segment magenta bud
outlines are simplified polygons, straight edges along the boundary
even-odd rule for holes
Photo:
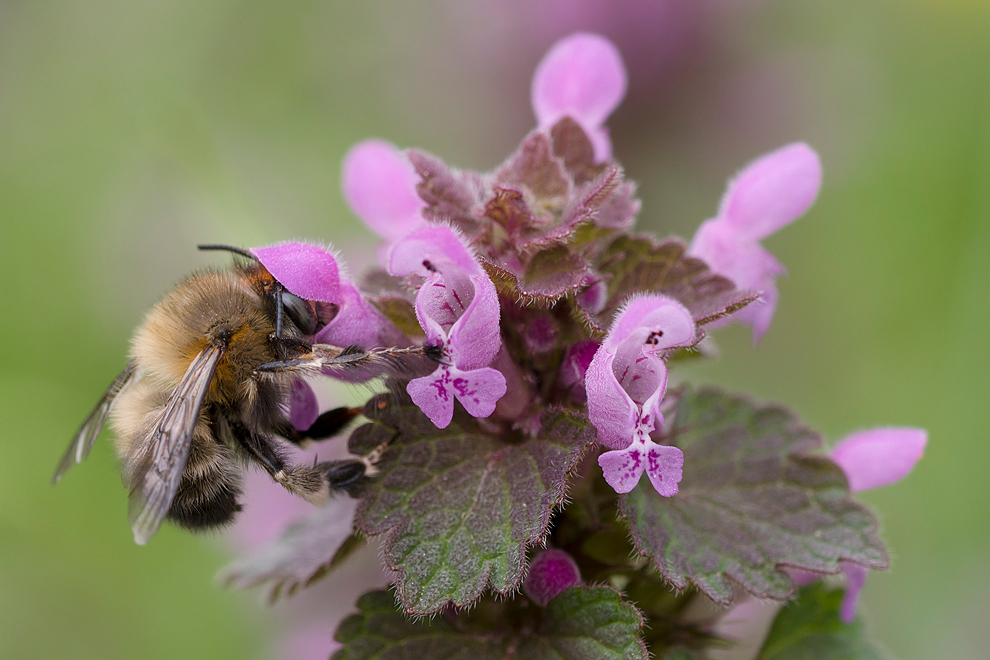
[[[542,552],[533,559],[523,587],[524,591],[529,598],[540,606],[545,606],[554,598],[569,587],[582,584],[579,568],[571,556],[562,550],[551,549]]]

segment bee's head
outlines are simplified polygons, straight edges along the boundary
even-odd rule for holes
[[[217,250],[228,251],[249,261],[245,264],[238,264],[238,271],[248,280],[264,301],[266,307],[275,318],[276,336],[282,337],[284,320],[286,316],[303,335],[313,335],[325,326],[336,314],[336,305],[316,303],[302,298],[288,291],[248,249],[223,244],[202,244],[197,246],[201,250]]]

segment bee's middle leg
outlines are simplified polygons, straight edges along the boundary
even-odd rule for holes
[[[309,466],[293,465],[286,461],[273,439],[253,432],[241,423],[231,423],[231,432],[247,454],[268,472],[272,479],[291,492],[317,505],[326,504],[331,493],[346,490],[360,481],[368,469],[368,463],[359,459],[347,459],[336,461],[326,461]]]

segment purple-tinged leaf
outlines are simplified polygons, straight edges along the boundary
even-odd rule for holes
[[[619,593],[609,587],[597,586],[575,586],[564,591],[542,608],[536,608],[524,598],[494,600],[487,598],[469,612],[458,613],[457,618],[441,616],[428,619],[414,619],[396,609],[393,592],[384,590],[368,592],[359,599],[357,605],[359,612],[345,619],[336,630],[335,639],[344,645],[332,656],[332,660],[398,660],[406,658],[442,658],[446,660],[502,660],[509,657],[518,660],[647,660],[648,654],[639,636],[644,622],[634,606],[624,601]]]
[[[383,294],[369,299],[370,303],[403,334],[412,339],[425,339],[425,334],[419,324],[415,311],[414,304],[408,298],[395,295]]]
[[[539,200],[544,204],[556,200],[558,205],[569,195],[570,183],[562,162],[554,156],[553,148],[546,133],[534,132],[524,139],[518,150],[496,171],[494,177],[499,183],[525,187],[531,194],[535,200]]]
[[[703,324],[714,320],[739,309],[756,299],[756,293],[737,290],[731,280],[714,273],[699,259],[687,256],[685,244],[678,239],[669,239],[658,243],[647,237],[620,236],[614,240],[604,252],[598,264],[598,271],[608,277],[609,302],[601,316],[609,317],[631,294],[642,292],[659,292],[675,298],[691,311],[696,323]]]
[[[596,164],[593,144],[579,124],[568,116],[559,121],[551,128],[550,133],[554,155],[561,159],[564,166],[576,185],[581,185],[598,177],[604,169],[604,165]]]
[[[341,186],[345,199],[354,213],[374,231],[390,242],[394,242],[424,222],[421,212],[425,203],[418,197],[416,188],[419,178],[407,156],[393,145],[382,140],[370,139],[354,145],[347,153],[342,164]]]
[[[460,171],[449,167],[437,157],[422,151],[410,150],[407,154],[421,180],[417,187],[418,193],[427,206],[423,211],[424,217],[435,222],[451,222],[466,232],[473,233],[477,227],[475,208],[482,206],[484,186],[481,175],[471,172]]]
[[[570,251],[566,246],[557,246],[537,253],[527,264],[523,277],[516,285],[523,296],[536,298],[557,299],[566,293],[582,287],[588,274],[587,263],[583,257]]]
[[[649,555],[657,569],[678,589],[692,583],[718,603],[731,604],[735,582],[757,597],[787,600],[793,591],[792,581],[782,569],[786,566],[835,574],[844,560],[879,570],[887,567],[886,552],[876,533],[876,520],[867,509],[851,499],[842,469],[825,457],[807,455],[821,446],[820,436],[802,425],[791,413],[777,406],[757,406],[748,400],[710,389],[684,391],[666,431],[670,441],[684,452],[684,471],[678,495],[663,499],[645,480],[620,500],[620,510],[629,523],[634,544],[643,555]]]
[[[848,624],[839,619],[844,596],[842,590],[829,590],[820,582],[798,590],[795,601],[782,608],[776,617],[756,660],[789,660],[793,658],[813,658],[817,660],[887,660],[891,657],[868,638],[863,620],[854,620]]]
[[[332,499],[327,505],[315,509],[260,550],[226,567],[217,578],[235,588],[243,589],[265,584],[268,601],[273,602],[281,595],[289,595],[301,587],[308,586],[340,564],[365,543],[362,539],[353,535],[352,519],[358,502],[348,498]]]
[[[397,572],[397,592],[404,609],[413,614],[431,614],[450,604],[466,607],[478,599],[488,586],[503,595],[518,587],[526,571],[526,548],[541,541],[546,535],[552,510],[563,502],[566,477],[594,441],[594,429],[581,417],[573,412],[549,411],[542,414],[540,438],[511,443],[482,429],[475,420],[461,413],[441,431],[415,406],[390,403],[382,396],[369,402],[365,414],[375,420],[355,430],[350,442],[350,450],[359,456],[390,440],[390,445],[378,465],[380,476],[362,489],[356,524],[364,533],[375,536],[384,534],[383,556],[389,568]]]

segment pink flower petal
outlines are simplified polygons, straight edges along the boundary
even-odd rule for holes
[[[629,445],[639,425],[652,432],[656,420],[661,420],[658,408],[666,387],[666,367],[655,351],[689,343],[695,337],[695,326],[690,313],[677,301],[658,294],[640,296],[629,301],[614,319],[612,326],[588,369],[585,382],[588,401],[589,420],[597,427],[599,443],[619,449]]]
[[[452,266],[470,275],[484,272],[472,253],[457,233],[449,227],[440,225],[428,225],[409,233],[390,250],[388,270],[391,274],[399,276],[416,275],[427,277],[434,271],[442,272]],[[429,262],[429,267],[423,262]]]
[[[795,143],[768,154],[748,165],[730,184],[719,211],[719,219],[737,232],[740,239],[753,242],[763,239],[803,215],[810,207],[816,198],[821,185],[822,172],[819,158],[815,151],[803,143]]]
[[[415,190],[420,179],[409,159],[393,145],[385,141],[370,139],[357,144],[345,156],[342,167],[342,186],[344,197],[351,208],[370,228],[388,241],[397,240],[424,222],[421,212],[426,205]]]
[[[302,298],[324,302],[336,302],[338,298],[340,277],[336,259],[326,248],[306,243],[286,242],[273,245],[253,248],[250,251],[273,276],[292,293]]]
[[[340,281],[339,298],[339,309],[337,314],[315,337],[315,343],[327,343],[339,346],[357,345],[367,349],[381,347],[403,347],[409,345],[409,340],[364,297],[350,281],[344,279]]]
[[[523,586],[524,591],[528,597],[540,606],[545,606],[551,600],[568,588],[582,583],[580,571],[574,559],[566,552],[556,549],[549,549],[538,554],[533,558]]]
[[[460,369],[471,370],[488,365],[497,353],[501,345],[501,337],[499,327],[500,309],[498,297],[493,284],[486,274],[470,277],[475,289],[475,294],[469,306],[450,330],[450,344],[454,365]]]
[[[849,481],[851,491],[855,492],[889,485],[907,476],[924,453],[927,443],[927,431],[916,428],[879,428],[854,434],[841,441],[834,449],[830,457],[844,470]]]
[[[735,229],[718,220],[708,220],[699,227],[690,245],[688,253],[705,261],[712,270],[732,280],[739,289],[760,292],[760,299],[735,313],[732,318],[753,328],[754,343],[758,342],[768,329],[772,321],[779,297],[775,279],[786,271],[773,255],[754,241],[741,239]]]
[[[627,90],[627,77],[621,56],[615,46],[605,38],[595,34],[577,33],[559,41],[551,48],[537,67],[532,82],[531,93],[534,110],[541,129],[548,128],[565,116],[570,116],[589,129],[599,128],[621,101]]]
[[[501,346],[499,327],[500,310],[498,297],[492,282],[468,248],[453,230],[444,226],[427,226],[414,231],[395,244],[389,256],[389,272],[395,276],[418,275],[427,278],[417,294],[416,303],[417,316],[431,343],[447,345],[453,364],[459,369],[468,371],[488,366]]]
[[[646,452],[642,445],[634,443],[630,448],[610,451],[600,454],[598,462],[602,469],[605,480],[617,493],[628,493],[636,487],[647,465]]]
[[[450,385],[457,400],[461,402],[467,412],[474,417],[482,418],[490,416],[494,412],[497,402],[507,392],[506,380],[502,373],[495,369],[487,367],[468,371],[464,371],[451,367],[450,372]]]
[[[635,431],[639,413],[635,404],[616,379],[612,369],[614,354],[603,346],[596,352],[586,374],[585,385],[587,396],[589,418],[596,428],[598,442],[615,449],[622,449],[628,446]]]
[[[407,391],[412,400],[433,423],[440,429],[446,428],[452,420],[454,405],[454,393],[451,382],[450,367],[440,366],[429,376],[413,379],[407,385]]]
[[[855,617],[859,595],[864,585],[869,572],[867,568],[861,566],[850,562],[842,562],[842,566],[846,579],[846,589],[841,606],[840,613],[840,617],[843,622],[847,624],[851,623]]]
[[[298,378],[293,381],[291,388],[289,404],[290,422],[295,429],[302,431],[309,429],[319,416],[320,412],[317,398],[311,387],[302,378]]]
[[[678,485],[682,478],[682,470],[684,462],[684,456],[681,450],[675,447],[655,444],[647,442],[646,471],[649,478],[655,489],[661,496],[670,497],[678,493]]]

